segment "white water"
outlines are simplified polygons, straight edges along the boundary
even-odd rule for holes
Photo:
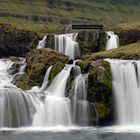
[[[38,47],[37,45],[37,49],[45,48],[47,36],[44,36],[42,40],[40,41],[39,42]]]
[[[80,57],[80,51],[79,46],[77,41],[76,43],[77,37],[78,34],[76,33],[70,33],[72,34],[67,34],[55,35],[55,50],[59,52],[69,56],[72,60],[73,59],[76,57]]]
[[[19,71],[19,74],[25,74],[25,70],[27,66],[26,59],[24,58],[20,58],[21,60],[20,64],[21,64]]]
[[[0,88],[6,86],[12,86],[11,82],[13,81],[13,76],[9,75],[8,70],[9,69],[11,68],[14,63],[12,61],[5,59],[0,59]]]
[[[71,115],[70,108],[70,100],[67,98],[65,98],[66,88],[68,78],[70,74],[70,71],[72,67],[72,65],[66,65],[62,71],[55,77],[51,84],[45,92],[46,94],[44,101],[44,103],[40,103],[40,106],[39,106],[34,118],[33,122],[33,126],[44,126],[49,127],[61,125],[64,126],[68,126],[72,125]]]
[[[81,126],[88,126],[89,124],[89,114],[90,116],[89,112],[90,114],[89,107],[89,102],[87,100],[87,82],[88,74],[84,75],[81,74],[76,77],[74,82],[73,85],[71,93],[72,94],[71,97],[73,99],[72,102],[73,102],[72,104],[73,110],[72,115],[73,113],[73,121]]]
[[[39,105],[32,124],[34,127],[41,126],[47,127],[62,126],[74,126],[72,125],[88,126],[89,124],[89,119],[91,119],[90,112],[89,108],[90,108],[89,104],[87,101],[87,95],[86,97],[87,91],[87,76],[89,75],[82,75],[80,69],[80,67],[74,64],[78,61],[74,61],[74,63],[70,65],[66,65],[63,69],[53,80],[50,85],[45,91],[43,102],[40,102],[40,105]],[[73,68],[75,79],[70,93],[68,94],[66,90],[68,81],[69,76],[70,78],[70,73]]]
[[[109,31],[107,33],[107,41],[108,39],[106,46],[106,50],[115,49],[113,48],[118,48],[119,46],[119,37],[118,36],[113,33],[115,32]]]
[[[115,98],[116,107],[117,123],[123,125],[136,125],[140,124],[140,61],[130,60],[107,60],[111,63],[111,67],[113,79],[113,91]]]
[[[60,73],[58,73],[48,87],[50,73],[52,68],[52,66],[49,67],[45,74],[44,79],[40,88],[39,87],[28,91],[23,91],[11,83],[14,79],[14,75],[10,75],[10,69],[14,63],[9,60],[5,59],[0,59],[0,82],[0,127],[23,127],[27,126],[38,127],[56,127],[60,126],[71,127],[75,125],[84,126],[88,126],[89,122],[90,116],[88,116],[90,113],[89,107],[90,109],[89,103],[85,100],[87,100],[86,93],[87,89],[87,75],[82,75],[81,72],[80,67],[75,65],[78,60],[73,62],[75,63],[70,65],[66,65]],[[67,90],[69,77],[72,71],[73,71],[74,81],[70,94]],[[25,59],[22,63],[25,64]]]

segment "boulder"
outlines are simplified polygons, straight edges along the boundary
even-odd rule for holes
[[[112,123],[113,123],[113,118],[114,120],[113,114],[114,114],[112,89],[112,76],[111,72],[110,63],[106,61],[102,60],[96,60],[98,61],[93,61],[90,63],[85,61],[81,62],[80,67],[81,65],[82,72],[87,72],[89,73],[88,80],[88,101],[94,103],[98,113],[98,125],[108,125]]]
[[[50,80],[51,80],[61,71],[68,59],[68,57],[62,54],[58,53],[53,50],[49,48],[46,48],[42,49],[34,49],[29,52],[26,56],[27,62],[26,74],[22,76],[20,80],[21,80],[21,84],[19,86],[20,88],[25,89],[29,89],[34,86],[40,85],[42,82],[47,69],[49,68],[49,66],[53,65],[53,67],[51,71]]]

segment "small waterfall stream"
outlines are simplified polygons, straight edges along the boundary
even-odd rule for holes
[[[76,42],[78,34],[79,33],[70,33],[72,34],[67,34],[55,35],[55,51],[62,53],[69,56],[72,60],[73,59],[76,57],[80,57],[80,51],[79,47],[78,42]]]
[[[38,49],[44,48],[46,44],[47,35],[46,37],[45,35],[41,41],[39,41],[37,48]]]
[[[115,34],[113,33],[115,32],[109,31],[107,33],[107,41],[108,39],[106,46],[106,50],[115,49],[113,48],[118,48],[119,46],[119,37]]]

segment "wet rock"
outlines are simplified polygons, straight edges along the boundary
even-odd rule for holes
[[[91,54],[92,53],[101,51],[105,50],[106,40],[106,36],[104,31],[100,31],[96,30],[98,31],[81,31],[79,32],[77,41],[78,41],[80,49],[82,54],[87,54],[87,53]]]

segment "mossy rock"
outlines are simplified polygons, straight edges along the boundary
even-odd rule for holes
[[[43,49],[39,49],[33,50],[26,55],[27,62],[27,66],[28,65],[26,70],[26,74],[25,74],[20,78],[21,82],[20,86],[19,87],[25,90],[25,89],[29,89],[34,86],[40,86],[44,78],[44,76],[48,68],[52,65],[53,65],[52,72],[51,70],[50,80],[51,80],[61,71],[64,66],[64,64],[68,61],[68,57],[62,54],[58,53],[53,50],[49,48],[45,48]]]
[[[89,82],[88,95],[88,99],[90,102],[94,102],[97,109],[98,113],[99,124],[110,123],[112,120],[113,122],[113,105],[112,88],[112,76],[111,72],[110,63],[106,61],[102,60],[97,60],[99,61],[92,62],[89,69],[89,76],[88,78]],[[110,121],[110,122],[108,121],[109,119]]]
[[[81,68],[83,73],[89,73],[88,80],[88,101],[94,103],[96,107],[98,113],[99,125],[103,125],[108,124],[112,122],[113,122],[113,105],[112,88],[112,76],[111,72],[110,63],[106,61],[102,60],[95,61],[91,61],[93,62],[85,60],[80,63]]]
[[[64,64],[60,62],[59,62],[57,63],[53,66],[53,67],[51,71],[50,77],[50,81],[52,81],[57,74],[64,68]]]

